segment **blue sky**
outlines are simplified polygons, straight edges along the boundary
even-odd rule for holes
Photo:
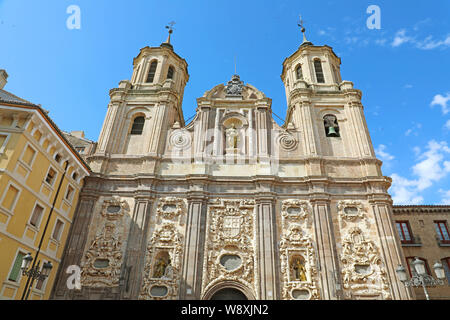
[[[104,118],[109,99],[108,92],[124,79],[130,79],[133,59],[143,46],[159,46],[168,36],[164,26],[173,19],[176,23],[172,41],[176,52],[189,63],[190,80],[185,91],[183,106],[185,120],[195,113],[196,99],[217,84],[227,82],[234,72],[234,59],[237,58],[237,72],[244,82],[252,84],[273,100],[273,111],[284,119],[287,109],[284,89],[280,77],[283,60],[297,49],[301,41],[301,35],[296,24],[300,12],[306,23],[308,40],[315,44],[331,46],[342,60],[342,78],[354,82],[356,88],[362,90],[366,118],[377,155],[383,162],[383,174],[393,177],[394,183],[390,190],[396,204],[450,204],[450,149],[448,142],[450,135],[450,50],[449,1],[353,1],[348,0],[334,1],[181,1],[49,0],[0,0],[0,68],[6,69],[10,76],[5,89],[44,107],[63,131],[84,130],[88,139],[97,140]],[[71,5],[78,5],[81,11],[81,30],[70,30],[66,27],[67,9]],[[381,29],[367,29],[366,22],[370,15],[365,11],[370,4],[381,8]]]

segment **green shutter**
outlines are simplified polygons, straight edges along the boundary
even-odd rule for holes
[[[25,254],[19,252],[14,263],[13,269],[11,271],[10,275],[8,279],[11,281],[17,281],[19,274],[20,274],[22,261]]]

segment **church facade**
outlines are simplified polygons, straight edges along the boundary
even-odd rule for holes
[[[387,191],[392,181],[381,173],[381,161],[376,158],[366,123],[361,102],[362,93],[340,77],[340,60],[329,46],[316,46],[305,39],[296,52],[284,60],[281,77],[286,90],[287,112],[285,123],[280,127],[272,118],[271,101],[263,92],[234,75],[227,83],[217,85],[197,99],[197,114],[191,122],[185,124],[182,109],[184,87],[189,79],[187,62],[176,54],[169,40],[157,47],[144,47],[134,60],[132,79],[119,82],[119,87],[110,91],[110,101],[95,153],[86,158],[94,174],[86,178],[51,299],[218,299],[222,298],[323,300],[358,299],[413,299],[413,293],[398,281],[395,272],[397,266],[405,262],[392,216],[392,200]],[[73,265],[81,268],[81,288],[69,290],[67,268]]]

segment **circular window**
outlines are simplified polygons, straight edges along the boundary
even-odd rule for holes
[[[220,259],[220,263],[227,271],[231,271],[236,269],[240,267],[242,263],[242,260],[240,256],[236,255],[225,254],[227,255],[223,255]]]

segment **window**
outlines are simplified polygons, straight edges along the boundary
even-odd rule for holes
[[[48,184],[53,185],[53,184],[55,180],[56,175],[56,171],[54,169],[50,168],[48,172],[47,177],[46,176],[45,180]]]
[[[53,231],[52,238],[55,240],[59,241],[62,233],[64,223],[61,220],[57,219],[56,222],[55,227]]]
[[[408,221],[396,221],[396,225],[399,235],[400,239],[402,243],[411,243],[413,240],[412,235]]]
[[[40,223],[41,218],[44,210],[44,208],[39,205],[36,205],[31,216],[30,220],[30,224],[36,227],[38,227]]]
[[[406,257],[406,260],[408,268],[409,273],[411,277],[413,276],[412,272],[413,270],[415,274],[415,270],[412,264],[412,263],[415,259],[415,257]],[[418,258],[418,259],[423,261],[425,264],[426,271],[428,275],[431,275],[430,269],[428,263],[426,259],[419,257]]]
[[[85,147],[77,147],[75,148],[78,153],[83,154],[85,150]]]
[[[340,135],[339,131],[340,131],[336,116],[332,115],[325,115],[323,119],[324,119],[324,125],[326,136],[327,137],[340,137]]]
[[[61,161],[62,157],[59,153],[57,153],[54,158],[56,161],[57,162],[59,163]]]
[[[73,172],[72,177],[73,180],[77,180],[78,176],[78,173],[77,172]]]
[[[156,72],[157,65],[157,61],[153,61],[150,66],[146,83],[153,83],[155,74]]]
[[[29,166],[33,165],[32,164],[32,162],[36,153],[36,151],[28,145],[26,148],[24,153],[22,157],[22,161],[28,165]]]
[[[0,147],[2,147],[6,140],[8,136],[4,134],[0,134]]]
[[[11,185],[10,185],[3,200],[2,205],[2,206],[8,210],[12,210],[18,197],[19,191],[18,189]]]
[[[316,78],[318,83],[325,83],[325,81],[324,76],[320,59],[316,59],[315,61],[314,59],[314,66],[316,74]]]
[[[450,238],[447,226],[446,221],[434,221],[437,234],[441,243],[449,243],[450,245]]]
[[[43,288],[43,286],[47,278],[43,280],[39,278],[38,277],[35,287],[38,290],[42,290]],[[44,260],[43,259],[42,264],[40,267],[40,271],[42,272],[44,264],[48,262]]]
[[[135,118],[132,126],[131,133],[129,134],[136,135],[140,135],[142,134],[145,121],[145,118],[142,116],[140,116]]]
[[[24,258],[25,254],[21,252],[19,252],[16,257],[13,267],[8,278],[8,280],[12,281],[17,282],[20,276],[21,267],[23,258]]]
[[[173,79],[174,73],[174,68],[171,66],[169,66],[167,75],[167,79]]]
[[[69,185],[67,191],[65,198],[70,201],[71,201],[73,196],[74,190],[74,188]]]
[[[296,76],[297,81],[298,80],[303,79],[303,77],[301,65],[298,65],[296,68],[295,72]]]
[[[441,262],[445,271],[446,276],[449,286],[450,284],[450,257],[445,258],[441,259]]]

